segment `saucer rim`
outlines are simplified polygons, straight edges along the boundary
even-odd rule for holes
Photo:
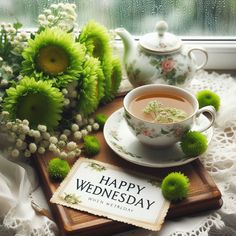
[[[123,154],[117,150],[111,142],[109,137],[110,137],[107,130],[109,129],[107,127],[111,121],[110,120],[114,119],[114,118],[117,114],[118,113],[122,113],[122,110],[124,113],[124,109],[123,106],[112,113],[108,118],[104,126],[103,133],[105,141],[110,148],[120,157],[125,160],[131,163],[136,164],[140,166],[152,168],[166,168],[180,166],[187,164],[201,157],[202,154],[198,156],[189,158],[187,156],[185,160],[183,157],[181,160],[174,162],[173,161],[169,163],[152,163],[148,162],[148,163],[138,161],[140,159],[137,159],[137,162],[135,159],[130,159],[128,156],[128,155]],[[211,127],[206,131],[210,133],[207,135],[208,146],[211,141],[213,136],[213,127]],[[201,116],[203,116],[207,119],[208,119],[205,115],[201,114]],[[132,132],[128,130],[128,132],[130,132],[133,136]],[[183,160],[184,159],[184,161],[180,161]]]

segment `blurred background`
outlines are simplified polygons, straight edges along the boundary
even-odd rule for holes
[[[0,0],[0,22],[11,22],[20,21],[26,28],[37,27],[37,16],[41,13],[43,9],[53,3],[57,3],[61,2],[66,3],[75,3],[77,6],[78,19],[77,23],[81,28],[88,20],[93,19],[112,29],[119,27],[124,27],[133,34],[138,36],[154,30],[154,26],[158,20],[166,20],[169,25],[169,31],[182,36],[198,36],[212,38],[217,36],[221,38],[227,37],[232,38],[236,36],[236,0],[69,0],[65,1],[53,0]]]

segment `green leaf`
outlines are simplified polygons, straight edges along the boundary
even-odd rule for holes
[[[18,21],[17,22],[13,24],[13,26],[16,30],[20,29],[23,25]]]
[[[161,134],[168,134],[169,132],[170,131],[166,131],[162,129],[161,130]]]

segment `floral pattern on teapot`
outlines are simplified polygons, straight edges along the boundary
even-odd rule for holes
[[[138,55],[138,61],[135,56],[134,59],[126,62],[125,64],[128,77],[132,85],[136,87],[146,84],[156,83],[173,85],[180,86],[187,85],[190,81],[193,75],[196,70],[196,66],[192,63],[187,54],[187,50],[185,49],[178,53],[167,55],[154,55],[147,53],[143,50],[139,48]]]

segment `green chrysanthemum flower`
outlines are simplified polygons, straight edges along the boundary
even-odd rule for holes
[[[15,88],[12,87],[5,91],[7,95],[4,100],[3,108],[10,113],[10,116],[13,120],[17,118],[22,120],[26,119],[30,122],[30,126],[34,128],[35,127],[40,124],[45,125],[50,129],[51,129],[57,126],[60,119],[62,110],[64,97],[60,91],[56,88],[52,87],[50,81],[36,81],[32,78],[24,77],[20,82]]]
[[[105,90],[105,96],[103,100],[105,102],[109,102],[114,99],[115,96],[120,85],[122,78],[122,70],[119,58],[118,57],[114,57],[112,61],[112,66],[111,83],[111,88],[109,92],[109,90]]]
[[[70,170],[70,167],[67,161],[59,158],[54,158],[50,160],[48,164],[48,172],[51,179],[56,180],[62,180],[66,177]]]
[[[97,138],[93,136],[88,135],[84,137],[84,150],[87,155],[92,156],[97,154],[100,150],[100,144]]]
[[[199,107],[201,108],[205,106],[210,105],[214,106],[214,109],[215,107],[216,111],[218,111],[220,106],[220,97],[215,93],[210,90],[201,90],[203,91],[199,91],[196,96],[199,103]]]
[[[28,47],[24,50],[23,55],[24,60],[22,64],[22,75],[34,76],[38,79],[48,80],[52,80],[55,85],[59,87],[65,85],[74,80],[78,79],[83,68],[82,68],[85,56],[85,47],[78,43],[75,43],[73,38],[71,34],[65,32],[60,29],[56,28],[51,29],[47,28],[36,36],[34,39],[30,39],[28,43]]]
[[[98,114],[95,116],[95,120],[99,125],[99,127],[103,128],[108,117],[104,114],[100,114],[102,113]]]
[[[102,72],[100,68],[100,63],[97,58],[89,57],[85,62],[83,68],[84,66],[81,76],[78,87],[78,95],[79,93],[78,100],[78,104],[77,108],[80,113],[86,116],[90,114],[95,111],[98,105],[100,100],[104,93],[104,88],[103,84],[104,82],[104,78]]]
[[[188,192],[189,186],[189,179],[184,174],[176,172],[172,172],[163,179],[161,186],[163,196],[167,199],[171,201],[177,201],[186,198]]]
[[[180,144],[183,151],[186,155],[190,157],[194,157],[199,155],[203,153],[207,150],[208,145],[206,136],[199,132],[195,131],[190,131],[186,133],[182,139]]]
[[[110,46],[110,37],[108,32],[106,28],[103,26],[93,21],[91,21],[83,28],[78,40],[79,40],[79,42],[85,45],[88,54],[100,60],[105,79],[105,99],[108,93],[109,95],[111,91],[111,85],[112,63],[112,50]]]

